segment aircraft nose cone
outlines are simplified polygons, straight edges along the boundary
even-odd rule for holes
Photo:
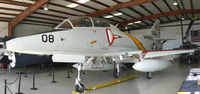
[[[18,52],[22,50],[23,45],[23,41],[21,39],[15,38],[17,39],[13,39],[6,42],[6,50],[13,51],[14,52]]]

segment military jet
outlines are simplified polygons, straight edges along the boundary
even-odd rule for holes
[[[149,32],[140,40],[139,40],[133,35],[123,32],[115,26],[107,22],[106,20],[102,19],[84,16],[82,17],[75,17],[66,19],[62,23],[55,27],[53,31],[43,32],[43,33],[27,36],[17,38],[7,41],[5,45],[8,52],[8,56],[12,61],[11,65],[13,68],[16,64],[15,54],[13,53],[18,53],[40,55],[52,55],[53,62],[57,62],[72,63],[70,62],[78,63],[74,65],[78,70],[78,75],[75,81],[75,90],[79,92],[84,92],[84,85],[81,83],[83,70],[92,62],[94,61],[96,57],[100,57],[106,62],[111,62],[115,68],[114,69],[114,77],[119,77],[120,68],[119,64],[124,63],[130,63],[135,64],[131,67],[138,71],[145,72],[148,79],[152,78],[151,72],[162,70],[170,66],[171,63],[167,60],[164,60],[160,57],[177,54],[193,52],[195,51],[191,49],[175,50],[152,50],[152,44],[158,47],[162,44],[157,41],[160,37],[159,26],[159,21],[156,21]]]

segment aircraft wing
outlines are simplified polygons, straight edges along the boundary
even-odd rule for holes
[[[90,54],[91,55],[77,54],[72,55],[66,54],[55,54],[52,56],[52,60],[55,62],[83,62],[85,60],[85,56],[92,56],[96,57],[94,56],[110,57],[128,56],[139,55],[143,55],[143,58],[151,58],[165,56],[179,54],[185,53],[189,53],[194,52],[194,49],[190,49],[184,50],[185,49],[181,50],[155,50],[139,51],[127,51],[117,52],[113,52],[102,54],[94,54],[96,55]]]
[[[144,58],[151,58],[165,56],[179,54],[186,53],[190,53],[194,52],[194,49],[189,49],[185,50],[187,49],[184,49],[180,50],[154,50],[140,51],[129,51],[125,52],[111,53],[105,54],[105,56],[118,56],[123,55],[130,56],[138,54],[143,54]]]
[[[144,51],[126,51],[122,52],[117,52],[107,53],[103,55],[105,56],[109,56],[107,57],[112,56],[117,56],[124,55],[131,56],[136,54],[140,54]]]
[[[159,57],[163,56],[172,55],[186,53],[190,53],[194,52],[194,49],[190,49],[184,50],[185,49],[181,50],[157,50],[143,51],[143,54],[145,54],[144,58],[148,58]]]

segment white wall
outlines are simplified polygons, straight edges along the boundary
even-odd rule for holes
[[[0,22],[0,37],[8,36],[8,22]]]
[[[33,25],[29,24],[20,24],[22,23],[19,24],[13,28],[13,37],[20,37],[24,36],[38,33],[46,31],[49,31],[53,29],[52,27],[46,26]]]
[[[174,22],[166,24],[161,24],[160,33],[161,34],[161,38],[166,39],[177,39],[175,40],[168,40],[164,45],[164,49],[170,49],[179,47],[182,43],[181,38],[181,26],[177,26],[165,27],[161,27],[164,26],[174,25],[178,25],[180,24],[180,20],[179,22]],[[139,34],[143,34],[149,32],[150,29],[144,29],[140,30],[135,30],[131,31],[131,35],[132,34],[136,36]],[[192,30],[200,30],[200,25],[193,25]],[[184,35],[188,27],[188,25],[184,25],[183,27]],[[183,21],[183,24],[189,24],[190,22],[190,20],[185,20],[187,21]],[[195,23],[200,23],[200,20],[196,20],[198,21],[195,21]]]

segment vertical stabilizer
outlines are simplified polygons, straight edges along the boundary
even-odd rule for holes
[[[144,38],[147,38],[153,40],[155,38],[160,38],[160,21],[158,20],[157,19],[148,33],[144,35]]]
[[[154,50],[161,50],[162,48],[163,42],[161,40],[157,40],[160,38],[160,21],[158,20],[156,20],[149,32],[144,35],[144,38],[150,40],[152,40],[151,48]]]

